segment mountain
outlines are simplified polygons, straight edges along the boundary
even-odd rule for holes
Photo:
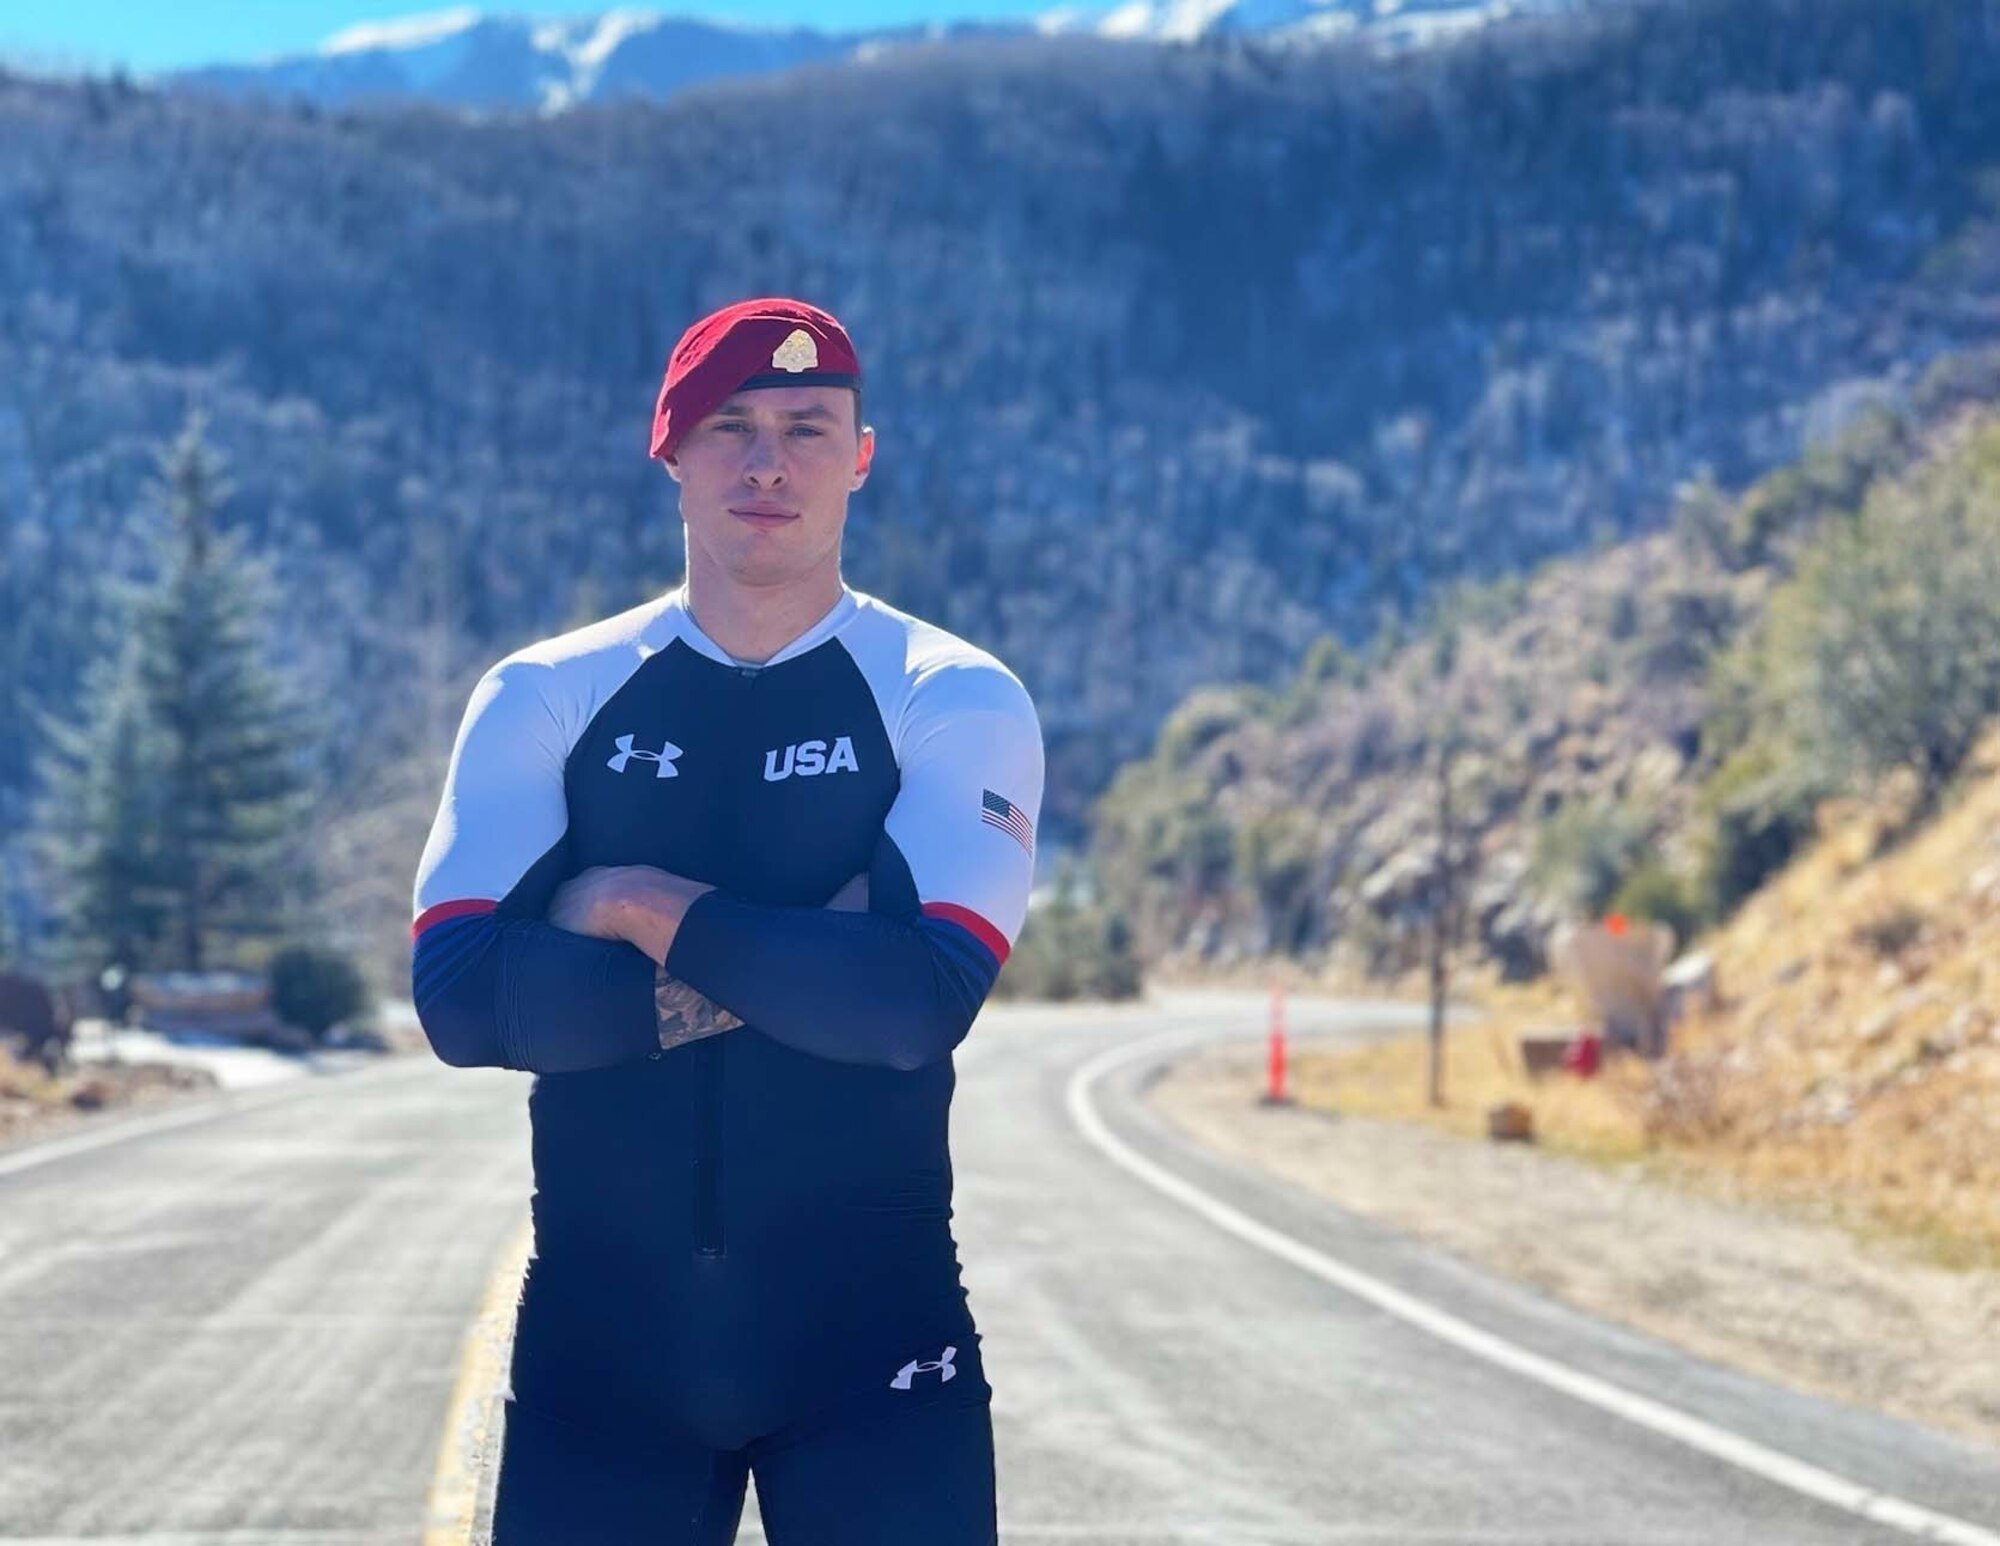
[[[1934,358],[2000,336],[2000,20],[1976,0],[1668,0],[1400,52],[1262,46],[1140,47],[1092,37],[951,40],[555,116],[454,114],[418,104],[372,112],[0,75],[0,850],[23,821],[47,721],[87,710],[91,668],[123,635],[122,586],[149,573],[161,516],[145,492],[156,446],[201,409],[237,489],[223,519],[265,556],[287,601],[272,646],[314,708],[320,777],[349,800],[369,800],[399,764],[430,801],[467,671],[530,639],[673,583],[682,558],[672,487],[642,446],[666,351],[693,317],[745,294],[800,293],[842,316],[862,351],[881,450],[847,536],[855,583],[999,652],[1034,691],[1050,745],[1049,846],[1076,837],[1091,799],[1201,684],[1286,681],[1322,635],[1352,647],[1459,581],[1508,573],[1659,526],[1683,480],[1739,487],[1875,403],[1907,398]],[[408,832],[385,821],[361,853],[378,876],[408,864]]]
[[[330,107],[407,100],[483,110],[533,109],[549,113],[582,103],[637,97],[660,99],[705,81],[770,73],[816,62],[844,60],[902,43],[978,35],[995,30],[973,25],[837,34],[806,28],[759,28],[630,10],[545,22],[510,16],[488,17],[469,7],[347,29],[326,41],[316,53],[257,64],[219,65],[173,74],[169,82],[228,94],[297,97]]]
[[[1514,16],[1558,13],[1582,8],[1594,0],[1129,0],[1105,12],[1051,12],[1040,21],[1044,31],[1088,31],[1107,37],[1186,43],[1221,37],[1254,37],[1305,43],[1352,37],[1394,46],[1435,43]]]
[[[229,94],[303,98],[328,107],[417,99],[468,109],[557,111],[582,103],[637,97],[661,99],[703,82],[782,71],[808,63],[875,58],[888,49],[947,40],[1044,34],[1183,44],[1207,38],[1252,37],[1301,42],[1356,36],[1393,45],[1433,42],[1508,16],[1575,9],[1591,0],[1132,0],[1107,11],[1055,10],[1030,23],[967,23],[848,32],[754,27],[627,8],[585,18],[540,21],[465,7],[352,27],[330,38],[315,53],[250,64],[220,64],[170,75],[169,82]]]

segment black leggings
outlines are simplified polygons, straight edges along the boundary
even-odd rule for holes
[[[901,1390],[887,1382],[822,1413],[729,1451],[578,1424],[508,1400],[492,1546],[728,1546],[736,1537],[748,1476],[754,1472],[766,1537],[772,1546],[995,1546],[997,1535],[990,1392],[970,1348],[957,1354],[959,1378],[940,1382],[933,1369],[916,1369]]]

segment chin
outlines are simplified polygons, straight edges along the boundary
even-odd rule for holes
[[[724,566],[731,578],[742,584],[753,586],[766,586],[784,583],[810,570],[812,564],[803,562],[795,555],[751,551],[732,555]]]

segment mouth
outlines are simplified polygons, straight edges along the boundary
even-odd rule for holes
[[[797,513],[775,507],[753,506],[730,507],[730,514],[754,526],[778,526],[797,519]]]

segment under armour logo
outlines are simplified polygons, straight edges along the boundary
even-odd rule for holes
[[[650,761],[656,764],[656,778],[678,777],[678,771],[672,762],[682,754],[682,749],[668,741],[659,752],[634,748],[634,734],[623,734],[616,738],[617,753],[608,760],[607,765],[612,771],[622,773],[630,760]]]
[[[938,1361],[912,1361],[904,1366],[891,1382],[891,1388],[901,1390],[911,1390],[913,1378],[920,1373],[938,1371],[941,1375],[941,1382],[949,1382],[957,1373],[952,1363],[957,1349],[952,1346],[946,1346]]]

